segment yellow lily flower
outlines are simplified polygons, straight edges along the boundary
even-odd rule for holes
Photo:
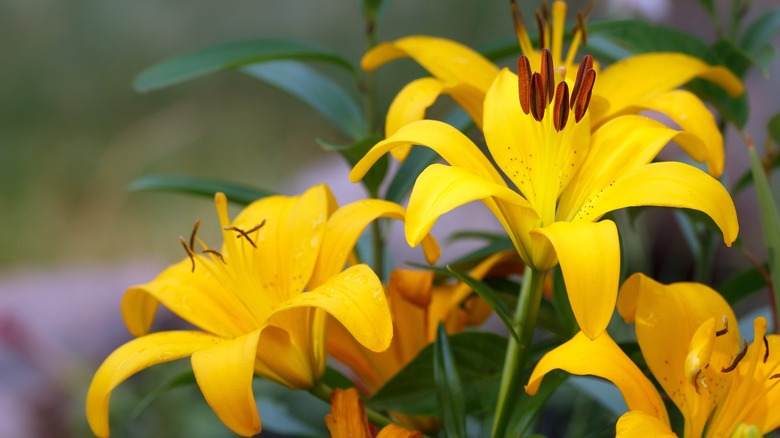
[[[474,143],[456,129],[442,122],[426,120],[410,123],[373,147],[351,172],[350,179],[357,182],[382,155],[396,148],[414,144],[432,148],[451,165],[433,164],[420,174],[411,193],[405,230],[408,243],[414,247],[427,234],[440,215],[469,202],[481,199],[501,222],[526,265],[541,273],[560,263],[577,322],[588,337],[595,338],[605,329],[612,313],[617,295],[620,257],[617,231],[613,221],[598,221],[606,213],[623,207],[652,205],[695,209],[708,214],[720,228],[727,246],[737,237],[738,225],[733,202],[721,184],[709,175],[689,165],[673,162],[650,163],[668,141],[700,147],[698,138],[689,133],[674,131],[644,116],[628,115],[614,118],[592,132],[590,113],[586,110],[596,74],[588,57],[582,62],[574,85],[555,73],[550,52],[545,50],[540,72],[532,73],[527,57],[520,57],[519,76],[503,69],[486,93],[483,118],[486,143],[499,172]]]
[[[730,306],[717,292],[702,284],[690,283],[661,284],[641,274],[635,274],[626,281],[620,291],[618,311],[627,322],[634,322],[639,346],[649,368],[660,385],[679,409],[685,420],[684,437],[702,437],[756,436],[770,432],[780,426],[780,354],[780,335],[766,335],[767,323],[763,316],[754,320],[754,340],[750,345],[740,337],[736,319]],[[617,423],[617,436],[626,437],[673,436],[661,397],[641,371],[606,334],[593,341],[580,335],[543,356],[532,374],[526,389],[531,394],[536,393],[544,375],[553,369],[559,368],[573,374],[598,376],[612,381],[621,391],[630,409]]]
[[[207,402],[226,426],[239,435],[250,436],[260,432],[261,426],[252,391],[253,374],[257,374],[293,389],[307,389],[316,384],[324,372],[326,355],[326,312],[338,320],[362,346],[373,351],[382,351],[389,346],[392,336],[392,322],[380,280],[367,265],[357,265],[344,269],[347,259],[364,228],[379,216],[404,220],[405,211],[397,204],[380,200],[364,200],[336,209],[336,201],[326,186],[317,186],[296,197],[272,196],[249,204],[231,223],[227,211],[227,198],[219,192],[214,198],[224,241],[221,251],[212,250],[197,238],[203,252],[195,253],[195,230],[189,241],[180,239],[189,257],[170,267],[149,283],[128,289],[122,301],[123,317],[129,330],[136,338],[114,351],[97,370],[88,392],[85,408],[92,432],[101,437],[109,436],[109,402],[112,390],[132,375],[152,365],[190,356],[196,380]],[[159,303],[201,330],[149,332]],[[437,256],[438,248],[432,238],[427,237],[426,253],[433,261]]]
[[[648,53],[627,58],[600,71],[597,64],[592,65],[600,77],[593,89],[591,117],[591,128],[595,129],[618,115],[635,114],[644,110],[656,111],[664,114],[686,131],[701,139],[700,146],[682,145],[683,149],[696,161],[705,162],[711,174],[717,178],[722,173],[724,162],[723,139],[712,115],[703,103],[693,93],[675,89],[695,78],[703,78],[718,84],[733,96],[740,95],[744,89],[742,83],[726,67],[710,66],[697,58],[678,53]],[[371,71],[390,61],[410,56],[434,76],[410,82],[395,98],[388,111],[385,130],[386,136],[391,136],[404,125],[424,118],[426,109],[432,105],[441,94],[449,95],[466,110],[479,127],[483,126],[482,102],[485,94],[499,72],[498,68],[477,52],[454,41],[428,36],[411,36],[377,46],[365,54],[361,62],[363,70]],[[585,32],[584,18],[581,13],[565,58],[563,51],[563,36],[567,6],[564,1],[554,1],[550,15],[544,8],[540,18],[542,47],[550,48],[553,64],[562,66],[568,79],[574,83],[576,79],[574,59]],[[521,18],[516,12],[514,19],[521,50],[533,66],[541,63],[542,51],[534,48]],[[403,160],[410,149],[408,145],[393,152],[397,159]]]
[[[325,421],[332,438],[371,438],[372,436],[364,405],[356,389],[352,388],[344,390],[336,388],[331,395],[331,413],[325,416]],[[391,424],[386,426],[377,434],[375,438],[421,438],[423,434],[418,431],[410,431],[396,425]]]

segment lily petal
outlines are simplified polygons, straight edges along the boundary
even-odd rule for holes
[[[410,144],[415,144],[429,147],[435,151],[446,161],[453,166],[465,168],[495,183],[502,183],[503,179],[487,158],[471,140],[455,128],[443,122],[431,120],[423,120],[404,126],[391,136],[375,145],[353,168],[349,177],[352,182],[356,182],[363,178],[367,172],[380,157],[395,148]]]
[[[407,213],[404,208],[397,204],[389,201],[373,199],[359,201],[343,206],[334,213],[328,221],[320,250],[318,261],[309,283],[309,288],[315,287],[333,275],[341,271],[345,264],[358,239],[368,225],[379,218],[389,218],[404,221]],[[432,236],[426,234],[421,240],[428,241],[422,245],[428,262],[434,264],[440,255],[438,244]]]
[[[331,438],[370,438],[369,426],[363,403],[356,389],[352,388],[344,390],[336,388],[331,395],[331,413],[325,416],[325,421],[330,433]]]
[[[373,351],[382,351],[388,348],[392,337],[392,321],[382,285],[374,272],[366,265],[357,265],[349,268],[312,290],[298,295],[283,303],[274,312],[280,313],[290,309],[306,307],[313,307],[321,309],[332,315],[364,346]]]
[[[709,80],[724,88],[731,96],[738,96],[745,90],[742,82],[727,68],[719,66],[711,66],[697,58],[679,53],[652,53],[632,56],[616,63],[603,70],[595,84],[593,94],[603,96],[609,103],[609,108],[592,108],[594,125],[598,125],[607,119],[644,100],[678,87],[697,77]]]
[[[595,339],[605,331],[614,310],[617,297],[620,268],[620,245],[616,225],[611,221],[606,220],[597,223],[581,222],[557,222],[545,228],[538,228],[531,231],[532,235],[543,235],[554,247],[562,271],[573,313],[582,331],[588,338]]]
[[[221,343],[222,339],[206,333],[194,331],[171,331],[169,332],[160,332],[140,337],[125,344],[114,351],[103,363],[94,375],[87,394],[86,403],[87,420],[94,434],[101,437],[109,437],[109,403],[112,390],[127,379],[138,372],[151,366],[189,356],[200,350],[211,348]]]
[[[492,197],[500,201],[523,209],[527,215],[535,216],[535,213],[526,200],[503,184],[499,184],[461,168],[437,164],[433,164],[424,170],[418,178],[412,191],[409,202],[405,229],[407,241],[411,246],[416,246],[429,231],[437,219],[442,215],[457,207],[476,200],[481,200]],[[510,231],[510,235],[517,234]]]
[[[426,110],[434,104],[438,97],[442,94],[450,95],[471,117],[481,129],[482,123],[482,112],[484,93],[468,84],[447,85],[439,79],[427,77],[415,80],[406,85],[395,97],[388,110],[385,127],[385,136],[389,137],[407,124],[424,119]],[[397,160],[404,161],[412,145],[411,143],[404,146],[398,146],[390,151]]]
[[[717,178],[722,174],[725,159],[722,135],[711,112],[697,96],[685,90],[674,90],[643,101],[639,103],[642,108],[659,112],[667,116],[684,130],[698,137],[702,141],[692,144],[688,142],[678,142],[681,148],[695,160],[700,162],[705,161],[710,174]],[[703,146],[703,151],[699,146]]]
[[[450,85],[465,83],[472,85],[484,93],[490,85],[498,71],[497,67],[477,52],[468,47],[447,39],[424,36],[410,36],[388,43],[380,44],[365,54],[361,62],[361,67],[367,71],[371,71],[388,62],[407,56],[412,58],[421,65],[435,77]]]
[[[561,369],[571,374],[597,376],[611,381],[621,392],[630,410],[642,411],[668,424],[668,416],[662,398],[653,385],[642,372],[606,333],[592,340],[579,331],[572,339],[544,355],[534,369],[525,390],[529,395],[536,395],[544,375],[555,369]]]
[[[686,164],[674,162],[658,162],[640,167],[618,179],[582,207],[577,217],[587,220],[596,220],[609,211],[632,206],[658,206],[694,209],[707,214],[721,230],[725,244],[729,246],[736,239],[739,227],[733,201],[727,191],[718,181],[702,171]]]
[[[252,389],[255,358],[257,352],[260,329],[231,340],[227,340],[211,348],[200,350],[192,354],[192,367],[198,384],[207,402],[223,423],[235,433],[242,436],[254,436],[262,430]]]
[[[619,417],[616,427],[616,438],[676,438],[677,436],[670,428],[668,424],[653,416],[641,411],[630,411]]]

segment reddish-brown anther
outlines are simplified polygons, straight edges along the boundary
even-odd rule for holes
[[[551,52],[547,49],[543,49],[542,52],[540,73],[541,73],[547,99],[547,103],[552,102],[555,84],[554,83],[554,66]]]
[[[584,75],[588,70],[592,70],[593,64],[593,59],[591,55],[586,55],[581,61],[579,65],[574,85],[572,91],[571,95],[570,108],[573,108],[578,97]]]
[[[542,121],[547,103],[545,92],[545,85],[543,79],[539,73],[534,73],[532,77],[531,84],[530,106],[531,112],[535,120]]]
[[[560,82],[557,87],[555,94],[555,101],[553,109],[553,121],[554,127],[558,132],[564,129],[567,123],[570,108],[568,104],[569,98],[569,92],[567,82]]]
[[[531,81],[532,73],[530,63],[527,57],[523,55],[518,58],[518,85],[520,105],[524,113],[528,114],[530,110],[531,92]]]
[[[578,91],[574,108],[575,118],[575,122],[579,122],[585,114],[589,104],[596,75],[595,70],[591,69],[584,73],[580,89]]]
[[[540,48],[545,49],[545,23],[539,11],[537,9],[535,16],[539,33],[539,42]]]

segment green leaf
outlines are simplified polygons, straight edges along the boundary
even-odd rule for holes
[[[352,167],[377,143],[383,139],[376,135],[370,135],[350,145],[343,146],[331,144],[319,139],[317,141],[320,146],[327,151],[334,151],[340,153]],[[387,155],[384,155],[374,164],[361,181],[371,196],[374,197],[378,196],[379,187],[383,182],[389,167],[389,159]]]
[[[775,144],[780,146],[780,113],[773,116],[768,122],[767,129],[769,136]]]
[[[352,97],[338,84],[328,77],[298,61],[273,61],[245,66],[240,69],[243,73],[272,85],[296,97],[316,110],[330,121],[345,134],[355,141],[368,135],[368,130],[366,121],[360,108]]]
[[[437,400],[439,407],[439,417],[442,422],[444,431],[448,437],[461,438],[466,436],[466,430],[464,394],[457,368],[457,363],[449,346],[448,337],[443,324],[440,322],[437,329],[437,335],[433,347],[434,354],[433,361]]]
[[[130,418],[136,418],[155,400],[165,393],[173,389],[183,386],[189,386],[197,384],[194,373],[191,369],[174,376],[160,385],[138,402],[138,403],[133,409],[130,414]]]
[[[753,59],[765,75],[774,56],[773,39],[780,31],[780,6],[764,13],[748,26],[746,31],[741,40],[741,46],[746,53],[750,54]]]
[[[505,338],[491,333],[481,332],[468,332],[450,336],[449,345],[452,355],[458,366],[458,371],[465,398],[465,408],[467,413],[487,408],[494,403],[498,388],[507,342]],[[408,414],[434,416],[438,414],[436,387],[433,381],[433,347],[430,345],[424,349],[392,379],[383,386],[366,404],[370,407],[380,410],[393,410]]]
[[[570,304],[566,287],[560,267],[556,266],[553,271],[553,297],[552,304],[561,326],[565,329],[568,336],[570,338],[579,331],[579,327]]]
[[[569,375],[561,370],[554,370],[545,376],[536,395],[532,396],[528,395],[525,391],[520,391],[518,395],[518,401],[515,403],[508,427],[506,436],[515,437],[525,436],[524,433],[533,423],[537,418],[538,412],[553,392],[563,383],[568,379]]]
[[[355,74],[355,68],[346,60],[330,50],[308,43],[279,39],[255,39],[250,40],[231,42],[195,51],[166,60],[145,70],[134,79],[133,86],[137,91],[144,92],[169,86],[212,73],[233,69],[260,62],[287,59],[301,59],[322,61],[338,65]]]
[[[519,335],[514,328],[512,321],[512,310],[502,298],[499,293],[484,283],[473,278],[467,274],[459,271],[447,265],[447,270],[462,282],[466,284],[474,290],[480,297],[484,299],[502,321],[512,336],[516,339],[518,343],[522,343]]]
[[[716,9],[715,7],[714,0],[698,0],[698,1],[712,17],[717,17]]]
[[[133,181],[129,186],[130,191],[158,191],[183,193],[211,197],[218,192],[224,193],[230,202],[246,205],[256,200],[276,194],[274,192],[238,184],[213,180],[188,177],[160,176],[146,176]]]
[[[772,281],[772,293],[774,297],[775,309],[773,309],[775,318],[780,314],[780,219],[768,180],[761,163],[753,147],[751,145],[749,152],[751,167],[758,200],[761,223],[768,254],[768,265]]]
[[[736,274],[728,279],[718,287],[718,291],[729,304],[733,305],[759,291],[768,284],[765,279],[755,266]]]

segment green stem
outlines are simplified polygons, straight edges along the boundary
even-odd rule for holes
[[[308,390],[311,394],[329,404],[331,403],[331,397],[333,389],[328,386],[321,381]],[[395,424],[390,418],[370,408],[365,407],[366,414],[369,422],[378,426],[383,427],[391,424]]]
[[[537,319],[546,272],[538,272],[529,267],[526,267],[513,321],[513,325],[520,338],[519,344],[513,337],[509,337],[493,425],[492,438],[502,438],[506,435],[506,431],[516,398],[521,386],[521,379],[529,356],[532,339]]]

